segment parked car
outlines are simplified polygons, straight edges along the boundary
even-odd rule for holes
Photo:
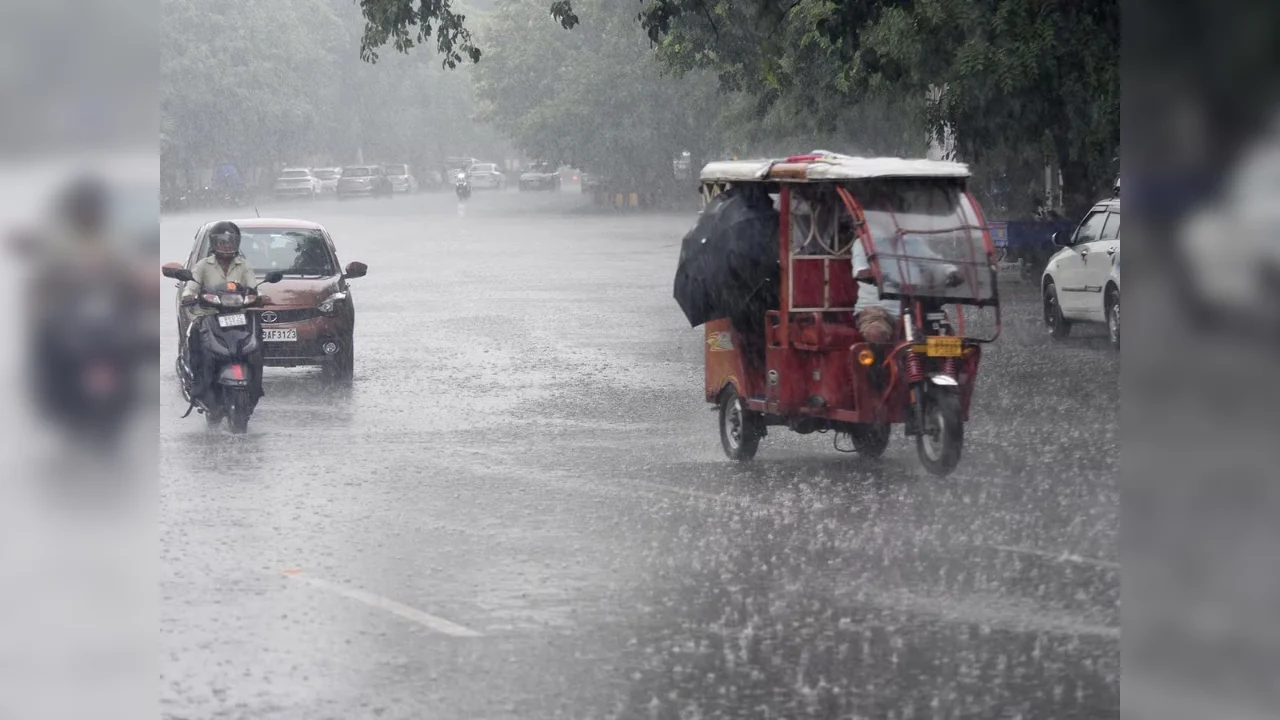
[[[341,176],[341,168],[334,168],[318,168],[313,170],[313,175],[315,175],[320,182],[320,192],[323,194],[336,194],[338,182]]]
[[[598,190],[602,190],[605,182],[602,176],[584,172],[580,175],[580,187],[583,194],[594,192]]]
[[[1120,296],[1119,263],[1121,214],[1119,197],[1115,197],[1096,204],[1072,233],[1060,232],[1054,234],[1054,243],[1062,248],[1051,257],[1042,276],[1042,297],[1044,321],[1052,337],[1059,339],[1067,337],[1074,323],[1083,322],[1107,323],[1112,344],[1118,349],[1120,342]]]
[[[400,193],[410,193],[417,192],[418,188],[418,181],[412,174],[408,166],[404,164],[390,164],[386,166],[387,176],[391,183],[393,192]]]
[[[360,165],[358,166],[347,166],[342,169],[340,178],[337,184],[337,196],[341,199],[356,196],[390,196],[393,192],[391,182],[382,167],[375,165]]]
[[[445,177],[453,177],[460,170],[469,170],[478,162],[475,158],[465,157],[448,157],[445,163]]]
[[[501,189],[506,186],[506,178],[495,163],[476,163],[469,171],[469,176],[472,186],[478,189],[482,188]]]
[[[283,272],[284,278],[265,292],[270,301],[261,307],[263,362],[268,367],[322,366],[332,378],[349,382],[354,372],[354,305],[348,280],[365,276],[368,266],[354,261],[341,270],[333,240],[325,228],[316,223],[293,219],[250,218],[233,220],[242,231],[241,252],[260,279],[273,270]],[[185,267],[189,269],[212,252],[207,235],[210,222],[198,231]],[[180,338],[186,331],[185,314],[178,311]],[[177,297],[180,303],[183,283],[179,283]]]
[[[274,182],[274,194],[277,198],[292,197],[302,197],[313,199],[320,194],[320,180],[312,174],[308,168],[285,168]]]
[[[551,167],[546,163],[537,163],[527,171],[519,176],[519,189],[522,191],[541,190],[558,191],[561,186],[561,176],[557,169]]]
[[[1215,333],[1225,331],[1272,335],[1280,331],[1280,215],[1277,191],[1280,186],[1280,122],[1248,150],[1225,183],[1219,199],[1194,211],[1175,235],[1168,254],[1181,312],[1199,331]]]

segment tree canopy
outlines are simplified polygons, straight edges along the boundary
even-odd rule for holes
[[[1075,211],[1106,186],[1117,169],[1113,161],[1119,150],[1119,0],[637,0],[630,13],[665,65],[677,73],[707,70],[715,74],[720,90],[745,96],[743,138],[765,127],[798,128],[804,135],[851,133],[850,140],[862,140],[857,129],[874,126],[878,144],[910,145],[922,133],[951,138],[959,157],[1014,185],[1032,183],[1048,161],[1063,172],[1068,209]],[[484,35],[473,36],[458,3],[450,0],[360,0],[366,27],[360,52],[370,60],[387,43],[402,51],[433,39],[445,67],[481,59]],[[580,0],[544,1],[541,6],[561,28],[576,28],[593,12]],[[875,117],[898,117],[901,137],[887,137],[883,124],[862,122]]]
[[[225,0],[216,4],[191,0],[160,0],[160,70],[162,81],[160,140],[162,172],[206,168],[225,161],[245,167],[316,162],[345,164],[364,156],[366,162],[406,162],[421,168],[455,154],[480,154],[503,147],[500,137],[474,120],[474,90],[468,69],[446,73],[429,56],[398,54],[374,66],[361,61],[353,49],[359,44],[363,23],[360,10],[346,0]]]
[[[492,50],[475,69],[480,118],[493,124],[529,155],[589,168],[620,181],[631,180],[658,186],[672,178],[672,158],[687,150],[699,158],[718,148],[715,80],[697,73],[682,79],[666,77],[643,37],[633,31],[632,15],[608,0],[579,0],[579,27],[570,34],[548,16],[540,0],[517,0],[502,4],[477,32],[480,39],[492,38]]]

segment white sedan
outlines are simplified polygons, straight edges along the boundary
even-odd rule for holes
[[[506,184],[505,176],[494,163],[479,163],[472,166],[469,171],[469,177],[473,188],[503,189]]]
[[[341,168],[318,168],[313,170],[313,175],[315,175],[319,181],[321,193],[336,194],[338,182],[341,176]]]
[[[320,194],[320,180],[307,168],[285,168],[274,183],[274,193],[276,197],[304,197],[313,199]]]
[[[1062,248],[1050,259],[1042,277],[1042,297],[1044,321],[1053,339],[1068,337],[1073,323],[1083,322],[1106,323],[1113,346],[1120,349],[1120,284],[1119,273],[1121,213],[1119,197],[1097,203],[1069,238],[1065,233],[1055,234],[1054,242]]]

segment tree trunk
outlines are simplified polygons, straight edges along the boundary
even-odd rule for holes
[[[1069,139],[1059,136],[1053,138],[1062,180],[1061,195],[1064,215],[1070,219],[1081,219],[1097,200],[1095,179],[1087,162],[1078,157],[1072,157],[1072,150],[1083,151],[1079,148],[1072,148]]]

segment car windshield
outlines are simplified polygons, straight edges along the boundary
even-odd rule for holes
[[[995,287],[977,214],[956,181],[941,179],[894,179],[870,181],[855,189],[854,194],[862,205],[874,244],[874,250],[884,281],[882,293],[978,300],[989,300],[995,297]]]
[[[329,180],[338,177],[338,172],[335,170],[327,169],[325,170],[318,170],[313,174],[318,178],[324,180]]]
[[[303,228],[242,228],[241,252],[259,276],[277,270],[287,275],[310,276],[330,276],[338,274],[324,235],[318,230]]]
[[[286,170],[281,173],[280,177],[283,179],[306,179],[309,175],[308,170]]]
[[[496,166],[492,164],[478,164],[473,167],[473,172],[493,172]]]
[[[407,165],[389,165],[387,168],[387,173],[393,175],[408,175]]]
[[[342,175],[344,177],[368,177],[371,173],[369,168],[365,167],[355,167],[351,168],[344,168]]]

